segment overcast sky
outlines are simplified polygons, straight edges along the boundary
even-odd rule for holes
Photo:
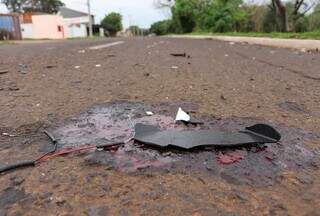
[[[154,0],[91,0],[92,12],[96,18],[96,23],[99,23],[106,13],[114,12],[120,12],[123,16],[123,23],[126,28],[130,25],[139,25],[137,26],[148,28],[153,22],[166,19],[169,17],[168,11],[159,10],[155,8],[153,4]],[[86,0],[62,0],[66,5],[68,7],[72,9],[79,10],[85,12],[87,11]],[[6,9],[4,5],[0,5],[0,13],[6,12]]]

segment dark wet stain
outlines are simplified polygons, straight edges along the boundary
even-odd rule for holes
[[[272,124],[282,135],[281,143],[260,145],[249,148],[207,148],[185,151],[172,148],[157,149],[148,147],[140,143],[130,141],[115,151],[101,151],[90,153],[86,158],[86,164],[91,165],[104,165],[108,167],[125,173],[137,175],[155,172],[190,173],[196,173],[222,179],[233,184],[248,184],[258,186],[272,185],[282,171],[293,170],[298,173],[308,169],[318,169],[320,165],[319,157],[320,151],[314,151],[305,144],[311,141],[320,139],[319,134],[295,128]],[[59,149],[63,148],[88,144],[99,144],[112,141],[127,140],[133,136],[133,124],[141,123],[157,125],[164,129],[189,130],[209,129],[230,132],[238,131],[247,126],[259,123],[269,123],[260,119],[231,117],[223,119],[205,115],[197,116],[205,124],[194,126],[188,126],[181,124],[174,124],[174,116],[179,106],[193,115],[197,115],[197,106],[193,104],[169,104],[147,105],[141,103],[115,102],[95,107],[73,118],[67,120],[59,127],[52,129],[52,132],[58,141]],[[300,180],[306,184],[312,182],[311,178],[301,175]],[[151,111],[156,114],[152,116],[146,116],[145,111]],[[222,154],[230,157],[221,159]]]
[[[0,197],[0,207],[3,208],[8,207],[13,204],[18,202],[26,198],[27,196],[23,190],[20,190],[13,187],[9,187],[7,188],[1,192]]]

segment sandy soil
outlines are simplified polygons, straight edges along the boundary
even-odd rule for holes
[[[294,128],[316,134],[320,134],[320,90],[320,55],[316,52],[303,52],[287,49],[279,49],[239,43],[232,43],[210,40],[201,40],[166,38],[137,38],[124,40],[125,44],[98,50],[89,50],[88,47],[116,41],[121,39],[92,40],[81,40],[34,44],[0,45],[0,71],[8,70],[8,73],[0,74],[0,166],[14,161],[34,158],[50,147],[50,142],[42,132],[46,128],[57,125],[65,119],[86,110],[95,105],[121,99],[149,104],[189,102],[199,106],[195,116],[207,115],[216,118],[255,118],[267,123]],[[54,159],[37,167],[21,170],[0,176],[0,215],[180,215],[320,215],[320,175],[318,163],[305,170],[302,177],[293,170],[287,170],[280,173],[276,181],[270,186],[256,186],[248,184],[237,184],[210,176],[199,175],[195,172],[153,172],[149,174],[129,174],[118,171],[104,165],[88,165],[85,161],[87,153]],[[315,152],[319,152],[319,139],[302,144],[307,145]],[[186,52],[191,58],[174,57],[169,54]],[[11,138],[2,133],[17,135]]]

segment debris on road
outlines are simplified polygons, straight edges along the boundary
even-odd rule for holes
[[[182,57],[191,58],[191,56],[186,54],[185,52],[183,53],[172,53],[169,55],[176,57]]]
[[[9,70],[0,70],[0,75],[5,74],[9,72]]]
[[[176,57],[186,57],[186,53],[172,53],[169,55]]]
[[[57,67],[58,66],[52,65],[47,65],[46,68],[49,69]]]
[[[155,114],[151,111],[146,111],[146,114],[149,116],[151,116]]]
[[[180,121],[187,124],[189,123],[192,124],[203,124],[203,122],[193,118],[191,118],[189,114],[188,115],[185,111],[184,112],[180,106],[176,115],[175,122],[179,122]]]
[[[227,100],[225,96],[223,95],[222,95],[219,97],[223,100]]]
[[[190,117],[185,111],[184,112],[180,106],[176,115],[175,121],[177,122],[178,121],[183,121],[187,122],[190,121],[191,118]]]
[[[208,146],[217,147],[236,147],[245,145],[250,146],[255,144],[270,143],[276,143],[281,139],[281,135],[275,129],[268,125],[262,124],[258,124],[248,127],[244,130],[236,133],[229,133],[220,131],[206,130],[185,131],[169,130],[162,131],[156,126],[150,125],[146,125],[139,123],[135,125],[134,140],[142,143],[146,145],[150,145],[160,147],[164,147],[173,146],[185,149],[191,149],[197,147],[210,147]]]
[[[6,133],[5,132],[1,134],[4,136],[13,137],[15,137],[17,136],[12,134]]]

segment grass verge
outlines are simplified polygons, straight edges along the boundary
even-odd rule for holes
[[[247,32],[236,32],[218,33],[198,32],[194,32],[187,35],[192,35],[211,36],[233,36],[252,37],[264,37],[273,38],[292,39],[313,39],[320,40],[320,31],[316,31],[312,32],[292,33],[287,33],[275,32],[267,33]]]

